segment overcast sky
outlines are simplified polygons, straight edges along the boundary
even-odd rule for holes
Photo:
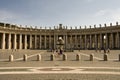
[[[44,28],[44,26],[48,27],[51,26],[51,27],[55,25],[56,26],[60,23],[61,23],[66,26],[87,26],[97,24],[97,25],[106,23],[108,24],[112,22],[114,25],[116,22],[116,21],[120,22],[120,0],[0,0],[0,22],[2,22],[16,24],[26,26],[24,25],[33,26],[39,26],[37,27],[43,26]]]

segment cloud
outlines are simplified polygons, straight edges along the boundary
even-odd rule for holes
[[[120,9],[103,9],[105,10],[100,10],[96,12],[93,16],[95,17],[93,18],[103,18],[103,20],[106,19],[112,21],[119,21],[120,19]]]
[[[111,13],[111,18],[114,20],[120,20],[120,9],[116,9],[118,10],[115,10],[111,12],[112,14]]]
[[[100,11],[96,12],[94,16],[97,17],[103,16],[109,13],[111,11],[107,10],[98,10]]]
[[[9,11],[4,9],[5,10],[1,9],[0,10],[0,22],[3,22],[13,24],[22,25],[26,25],[27,23],[28,21],[29,23],[29,19],[26,18],[29,18],[29,15],[23,14],[25,15],[21,14],[20,14],[16,12]]]
[[[16,18],[17,16],[17,15],[9,11],[5,10],[0,10],[0,20],[3,21],[12,20]]]

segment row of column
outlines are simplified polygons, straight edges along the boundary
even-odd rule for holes
[[[44,48],[45,49],[56,48],[56,44],[57,44],[58,37],[56,37],[52,35],[35,35],[21,34],[14,34],[8,33],[10,34],[6,33],[0,33],[0,49],[43,49]]]
[[[71,35],[71,39],[70,37],[71,41],[70,44],[72,44],[72,49],[73,47],[77,49],[79,48],[88,49],[89,48],[90,49],[94,48],[94,49],[98,48],[102,49],[103,48],[112,48],[110,49],[117,48],[115,49],[120,48],[120,38],[119,40],[120,36],[120,33],[116,32],[118,33],[111,33],[97,34],[92,34],[86,35],[88,34],[84,35]]]
[[[87,35],[89,34],[81,35],[82,34],[78,35],[66,35],[68,34],[62,35],[35,35],[21,34],[1,33],[0,34],[0,49],[39,49],[37,48],[42,49],[42,48],[47,49],[54,48],[54,49],[58,46],[56,46],[58,38],[61,37],[62,37],[65,43],[64,46],[65,49],[69,49],[72,48],[76,49],[81,48],[86,49],[90,48],[88,49],[97,48],[112,48],[110,49],[116,48],[120,48],[120,33],[118,32],[116,33],[112,33],[96,34],[91,34]]]
[[[1,40],[0,44],[1,43],[0,47],[1,45],[1,49],[6,49],[7,46],[7,49],[17,49],[17,34],[13,34],[9,33],[10,34],[2,33],[0,37],[1,38],[0,42]],[[19,34],[19,39],[18,37],[19,41],[18,39],[19,47],[19,49],[22,49],[22,37],[23,39],[22,34]],[[27,49],[27,35],[24,35],[24,42],[23,40],[24,45],[24,49]]]

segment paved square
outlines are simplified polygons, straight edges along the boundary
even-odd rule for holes
[[[56,53],[55,56],[55,60],[53,61],[50,60],[50,54],[51,56],[52,52],[43,51],[39,50],[29,50],[15,51],[12,53],[11,51],[1,50],[0,59],[0,80],[81,80],[79,79],[86,80],[119,80],[120,78],[120,67],[119,54],[119,50],[111,50],[111,51],[108,55],[108,61],[103,61],[103,55],[104,55],[103,51],[101,52],[96,52],[93,50],[85,50],[70,52],[65,52],[63,53],[67,54],[67,60],[65,61],[62,60],[62,55],[60,56],[59,57]],[[14,61],[13,62],[9,62],[9,55],[12,54],[13,54],[14,58]],[[23,55],[26,54],[27,54],[28,59],[27,61],[23,61]],[[76,61],[76,54],[80,54],[80,61]],[[90,61],[90,54],[93,54],[94,56],[94,61]],[[37,55],[40,54],[41,56],[41,61],[37,61]]]

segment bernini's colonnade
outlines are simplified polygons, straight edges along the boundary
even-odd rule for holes
[[[116,24],[117,25],[112,25],[112,22],[108,27],[105,23],[104,26],[99,25],[98,28],[95,24],[93,29],[91,26],[88,28],[85,27],[84,29],[80,27],[79,29],[75,28],[75,29],[68,29],[67,26],[62,26],[62,24],[58,24],[60,25],[56,27],[53,28],[55,29],[48,28],[50,29],[44,29],[40,28],[40,29],[30,27],[32,28],[25,27],[27,28],[25,28],[21,26],[18,26],[4,23],[0,23],[0,49],[52,49],[57,47],[57,41],[59,37],[62,37],[65,43],[64,45],[64,49],[94,49],[98,48],[101,49],[105,48],[116,49],[120,49],[120,26],[117,21]]]

